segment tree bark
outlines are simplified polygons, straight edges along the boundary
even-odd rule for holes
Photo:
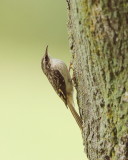
[[[85,148],[85,152],[89,160],[128,160],[128,4],[126,0],[67,0],[68,4],[68,24],[69,36],[70,48],[72,53],[73,69],[76,89],[77,91],[77,100],[80,112],[83,122],[83,139]]]

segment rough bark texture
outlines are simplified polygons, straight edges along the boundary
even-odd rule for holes
[[[83,139],[85,148],[85,152],[89,160],[128,160],[128,4],[126,0],[67,0],[68,4],[69,17],[68,24],[70,47],[72,52],[73,58],[73,64],[75,81],[77,92],[77,98],[78,104],[83,121]]]

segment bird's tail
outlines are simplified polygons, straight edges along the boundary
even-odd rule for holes
[[[76,111],[74,107],[74,103],[73,105],[74,102],[69,100],[68,102],[68,106],[70,110],[78,125],[82,132],[82,120],[78,113]]]

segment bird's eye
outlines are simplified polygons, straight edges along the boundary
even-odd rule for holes
[[[45,57],[45,62],[48,62],[49,60],[49,58],[47,54]]]

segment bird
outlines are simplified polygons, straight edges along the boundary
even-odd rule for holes
[[[65,104],[67,108],[69,108],[80,129],[81,131],[82,129],[82,120],[78,113],[76,112],[73,97],[73,86],[72,79],[69,72],[68,68],[64,62],[62,60],[53,58],[49,55],[48,51],[48,47],[47,45],[45,52],[45,53],[41,61],[41,67],[43,72],[46,76],[49,81],[57,94]]]

